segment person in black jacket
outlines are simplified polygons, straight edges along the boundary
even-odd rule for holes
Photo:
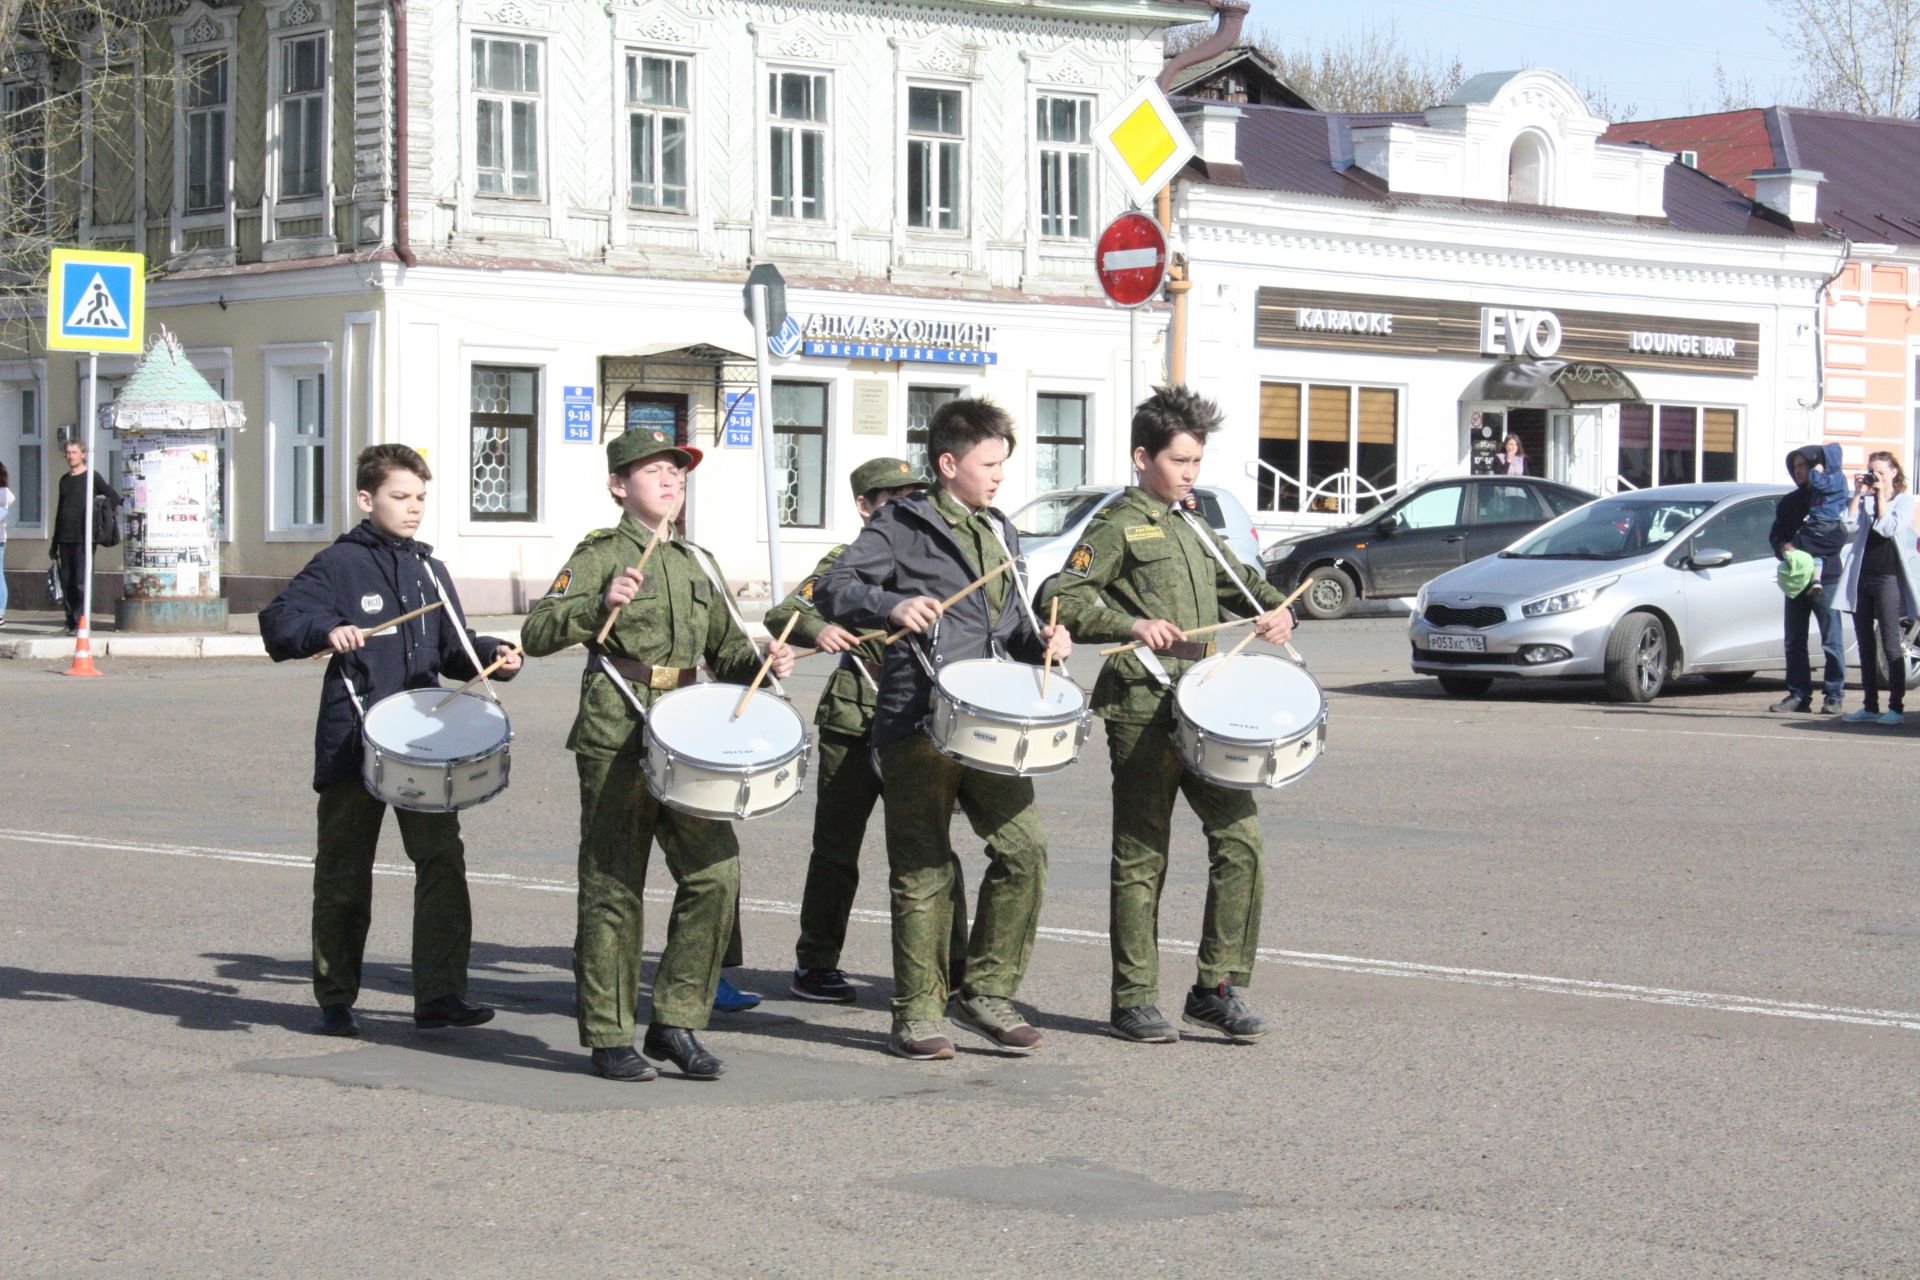
[[[472,679],[506,642],[467,631],[450,573],[413,534],[420,524],[430,472],[423,458],[407,445],[383,444],[363,449],[357,464],[358,505],[369,517],[314,557],[259,616],[269,657],[288,662],[331,650],[316,726],[314,788],[319,795],[312,928],[314,990],[324,1035],[358,1035],[352,1007],[357,997],[371,908],[373,863],[386,805],[363,787],[360,711],[401,690],[439,687],[441,676]],[[491,1020],[494,1010],[466,1001],[471,914],[457,814],[396,810],[405,851],[416,868],[412,954],[417,1026],[471,1026]],[[445,606],[375,637],[365,632],[437,599]],[[508,650],[497,675],[508,680],[522,665],[518,651]]]
[[[1823,658],[1821,714],[1839,716],[1844,706],[1844,631],[1835,601],[1837,590],[1810,590],[1784,601],[1784,637],[1787,695],[1768,708],[1775,713],[1811,712],[1813,684],[1808,639],[1810,621],[1818,624]],[[1778,559],[1800,546],[1804,530],[1815,504],[1814,483],[1816,466],[1838,467],[1838,450],[1835,446],[1807,445],[1788,452],[1785,462],[1796,487],[1779,499],[1768,540]],[[1836,582],[1841,569],[1841,557],[1828,554],[1822,567],[1830,582]]]
[[[85,599],[87,503],[91,495],[105,496],[116,508],[121,497],[98,473],[88,470],[86,448],[75,440],[64,445],[68,472],[60,478],[51,550],[58,572],[68,634],[75,634]]]

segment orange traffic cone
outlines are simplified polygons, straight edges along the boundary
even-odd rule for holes
[[[95,664],[91,652],[89,619],[83,614],[79,620],[76,635],[76,646],[72,664],[62,675],[77,677],[99,677],[103,674]]]

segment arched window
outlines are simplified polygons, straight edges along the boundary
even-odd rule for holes
[[[1533,131],[1520,133],[1510,150],[1508,196],[1509,202],[1539,205],[1549,204],[1551,155],[1546,140]]]

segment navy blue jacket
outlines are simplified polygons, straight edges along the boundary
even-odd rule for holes
[[[329,632],[348,623],[367,630],[439,598],[426,568],[429,564],[455,610],[460,606],[450,573],[424,543],[385,536],[365,520],[314,557],[258,616],[268,655],[276,661],[300,660],[327,650]],[[403,689],[439,687],[441,674],[463,681],[477,674],[444,607],[368,640],[362,649],[332,658],[327,665],[315,734],[314,789],[360,776],[363,755],[359,720],[344,682],[349,679],[365,708]],[[491,661],[503,640],[477,636],[467,633],[483,663]]]

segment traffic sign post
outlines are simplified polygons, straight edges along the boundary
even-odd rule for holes
[[[48,350],[88,352],[88,385],[84,449],[90,476],[95,467],[95,435],[97,415],[97,361],[99,352],[139,354],[144,326],[144,255],[76,249],[55,249],[51,255],[46,309]],[[91,654],[90,624],[93,599],[94,497],[90,478],[84,499],[83,584],[73,663],[64,674],[71,676],[100,676]]]
[[[747,315],[753,324],[757,373],[757,406],[767,417],[770,424],[773,405],[769,332],[781,327],[786,319],[785,282],[777,267],[769,262],[753,268],[744,290]],[[770,428],[760,433],[760,453],[762,461],[765,517],[767,528],[771,599],[777,602],[784,594],[781,562],[778,512],[777,461],[774,454],[774,433]]]

